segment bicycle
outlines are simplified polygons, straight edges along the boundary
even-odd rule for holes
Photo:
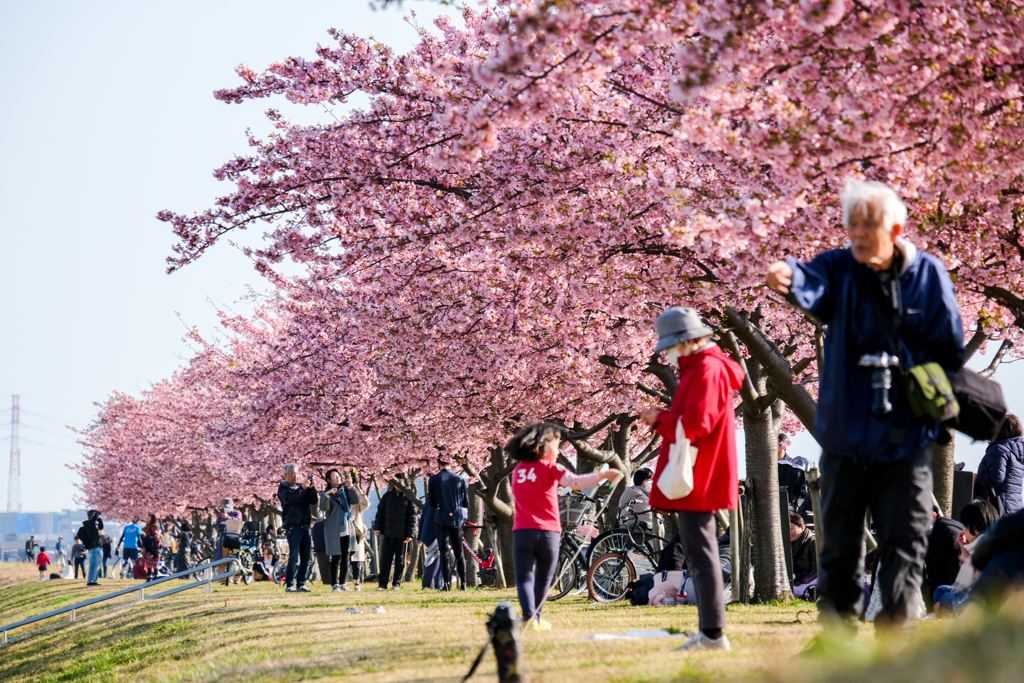
[[[605,538],[607,546],[614,545],[618,547],[597,556],[590,564],[587,575],[587,587],[590,598],[595,601],[604,603],[622,600],[628,589],[628,584],[636,580],[638,574],[637,565],[645,572],[653,572],[659,563],[652,541],[659,541],[663,544],[669,544],[668,540],[648,532],[645,525],[639,522],[637,514],[631,509],[635,501],[631,501],[628,510],[634,520],[628,527],[611,530]]]
[[[582,590],[585,585],[589,566],[587,562],[588,552],[583,549],[583,545],[589,538],[588,530],[592,529],[596,516],[597,500],[579,491],[566,497],[562,533],[559,546],[559,556],[556,562],[555,576],[547,598],[548,601],[556,601],[576,590]]]

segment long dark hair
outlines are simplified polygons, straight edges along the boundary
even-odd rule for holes
[[[522,428],[512,437],[505,446],[505,452],[514,459],[524,462],[536,462],[540,460],[548,443],[553,440],[559,442],[561,437],[561,429],[556,425],[545,422],[537,422]]]
[[[1007,414],[997,435],[995,441],[1001,441],[1016,437],[1024,436],[1024,430],[1020,421],[1014,414]]]
[[[148,527],[152,525],[156,524],[156,519],[155,514],[150,513],[147,519],[146,525],[144,526]]]
[[[325,491],[329,490],[333,487],[330,482],[330,474],[333,472],[338,474],[339,480],[341,480],[340,488],[344,488],[344,481],[340,471],[337,469],[333,468],[326,471],[324,475],[324,478],[326,482]]]

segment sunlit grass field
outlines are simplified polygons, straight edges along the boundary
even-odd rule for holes
[[[149,603],[111,609],[100,606],[82,610],[77,621],[0,646],[0,681],[298,681],[303,680],[416,681],[459,681],[486,638],[484,622],[498,601],[515,599],[512,592],[482,589],[447,595],[408,585],[398,592],[333,593],[318,584],[313,594],[288,594],[268,583],[215,588],[209,597],[199,589]],[[554,631],[524,635],[525,667],[531,681],[633,682],[734,680],[895,682],[900,681],[1024,681],[1024,601],[1019,600],[995,617],[924,625],[908,636],[879,642],[865,626],[854,645],[840,652],[808,657],[799,654],[819,631],[814,606],[803,603],[766,606],[730,606],[728,613],[732,651],[690,654],[671,651],[681,640],[591,640],[588,635],[642,629],[693,630],[698,622],[695,607],[637,608],[626,604],[592,605],[583,595],[552,603],[544,612]],[[34,567],[0,564],[0,625],[133,584],[108,580],[101,588],[87,588],[82,580],[37,582]],[[474,680],[495,681],[494,658],[488,654]],[[385,608],[385,614],[371,613],[377,604]]]

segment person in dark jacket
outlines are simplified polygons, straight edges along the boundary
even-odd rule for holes
[[[929,599],[940,585],[953,585],[960,570],[960,562],[961,546],[958,540],[964,529],[960,522],[941,516],[938,506],[933,506],[933,525],[928,540],[928,545],[925,557],[925,567],[923,587],[924,595]],[[932,606],[932,599],[924,600],[928,606]]]
[[[813,580],[817,575],[817,558],[815,546],[815,537],[814,532],[807,528],[801,515],[795,512],[790,514],[790,538],[792,554],[792,563],[794,575],[793,586],[801,586]]]
[[[89,510],[87,519],[83,523],[79,531],[79,535],[88,554],[89,562],[87,586],[99,586],[98,580],[102,564],[102,558],[103,554],[100,533],[103,529],[103,523],[99,510]]]
[[[1009,589],[1024,586],[1024,509],[1015,513],[1003,517],[986,530],[985,534],[979,539],[970,560],[975,569],[982,572],[971,591],[970,601],[994,607],[1001,606]]]
[[[883,354],[899,357],[901,369],[933,361],[948,373],[955,373],[964,365],[963,328],[952,283],[940,258],[920,251],[901,237],[908,210],[893,189],[881,183],[849,181],[841,194],[842,218],[851,246],[823,253],[805,264],[791,258],[771,265],[766,283],[827,325],[816,422],[817,436],[824,452],[821,459],[822,515],[826,532],[819,570],[820,605],[826,622],[843,626],[846,633],[853,634],[862,597],[860,565],[865,513],[869,509],[879,533],[880,572],[877,578],[882,604],[875,627],[898,626],[906,621],[920,594],[930,515],[932,487],[931,447],[941,428],[937,421],[913,415],[902,381],[891,381],[888,406],[874,402],[873,376],[882,372]],[[898,316],[902,320],[898,332],[893,321]]]
[[[277,494],[282,508],[282,520],[289,548],[289,554],[285,577],[287,592],[312,592],[305,582],[310,558],[312,541],[310,531],[312,519],[311,505],[318,505],[318,494],[313,485],[312,474],[299,484],[298,465],[293,463],[284,466],[284,479],[279,485]]]
[[[188,521],[182,521],[178,527],[177,540],[178,546],[175,561],[176,565],[175,572],[182,572],[191,568],[191,547],[194,536],[191,526]]]
[[[976,481],[976,489],[978,496],[987,499],[994,504],[998,500],[1001,505],[1003,514],[1012,514],[1024,508],[1022,493],[1024,486],[1024,430],[1019,419],[1010,413],[1006,418],[996,437],[989,445],[979,465]]]
[[[398,590],[404,577],[406,546],[416,534],[418,513],[416,507],[406,495],[390,485],[379,501],[373,525],[376,534],[381,540],[378,582],[378,590],[386,590],[392,567],[394,565],[394,575],[392,583],[392,590]]]
[[[437,537],[441,572],[444,583],[444,590],[451,590],[451,570],[449,556],[449,548],[454,553],[460,589],[465,591],[466,583],[466,561],[461,542],[461,528],[469,505],[468,490],[465,480],[448,469],[449,464],[446,456],[440,456],[438,462],[441,470],[427,481],[426,506],[434,510],[435,532]]]

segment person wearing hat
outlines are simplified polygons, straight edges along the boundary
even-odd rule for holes
[[[217,541],[213,560],[216,561],[223,559],[229,553],[225,553],[223,545],[224,534],[226,522],[230,519],[243,520],[242,513],[234,508],[232,498],[224,498],[222,502],[222,508],[216,519],[215,526],[217,533]],[[236,575],[233,580],[237,584],[241,578],[240,575]],[[224,582],[226,586],[228,582],[226,578]]]
[[[649,504],[654,510],[678,513],[681,547],[688,561],[698,607],[699,631],[678,649],[686,650],[729,649],[729,642],[723,631],[725,624],[724,584],[719,560],[714,511],[735,509],[738,501],[738,474],[735,435],[733,392],[742,386],[743,369],[711,341],[713,331],[703,323],[694,308],[674,307],[662,313],[656,323],[659,339],[654,352],[663,352],[668,363],[679,370],[680,380],[670,409],[647,408],[640,413],[641,420],[655,429],[663,438]],[[693,489],[687,496],[669,499],[658,485],[669,460],[669,451],[676,438],[676,425],[680,420],[686,437],[698,451],[693,466]]]

